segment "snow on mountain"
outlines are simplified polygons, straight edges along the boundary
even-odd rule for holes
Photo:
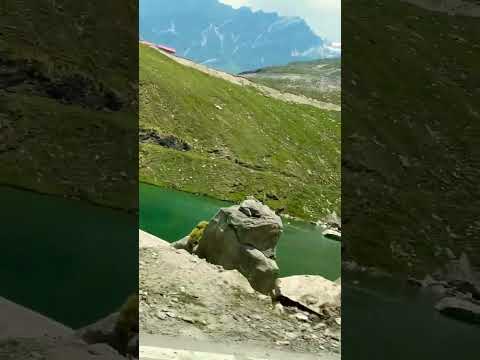
[[[235,9],[216,0],[140,0],[140,37],[148,41],[176,48],[177,53],[201,63],[229,72],[240,72],[264,66],[281,65],[294,61],[315,59],[340,55],[339,51],[315,34],[302,18],[294,17],[282,17],[277,14],[260,11],[254,11],[246,7]]]

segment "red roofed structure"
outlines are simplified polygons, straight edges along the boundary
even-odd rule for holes
[[[171,54],[175,54],[176,52],[176,50],[172,48],[161,45],[157,45],[157,48],[161,50]]]

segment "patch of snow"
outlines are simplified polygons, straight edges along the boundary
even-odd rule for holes
[[[219,60],[216,58],[213,58],[209,59],[205,61],[200,63],[202,65],[203,65],[216,62]]]
[[[158,33],[172,33],[174,35],[178,35],[178,32],[176,30],[176,26],[174,21],[171,21],[170,26],[168,29],[158,31]]]
[[[295,48],[291,53],[291,56],[294,57],[299,57],[314,56],[318,56],[323,57],[324,55],[324,48],[321,46],[317,47],[312,47],[304,51],[299,51]]]
[[[254,41],[251,47],[254,48],[258,47],[257,46],[258,41],[263,37],[264,33],[261,33],[261,34],[257,36],[257,37]]]
[[[202,40],[201,41],[201,47],[205,47],[208,43],[208,36],[209,32],[213,29],[213,24],[210,24],[208,27],[201,32],[201,36]]]
[[[218,27],[214,27],[214,31],[219,40],[220,40],[221,47],[222,51],[224,47],[224,35],[220,32]]]
[[[231,32],[231,37],[233,42],[236,43],[237,43],[239,39],[241,36],[242,35],[236,35],[232,33]]]
[[[269,32],[281,30],[292,25],[303,21],[301,18],[297,17],[283,17],[278,20],[274,22],[268,27],[267,32]]]

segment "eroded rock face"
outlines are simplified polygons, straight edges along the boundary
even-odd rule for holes
[[[226,269],[236,269],[246,277],[254,289],[265,294],[271,294],[274,289],[279,270],[275,260],[275,249],[283,228],[281,218],[272,211],[269,207],[254,199],[248,199],[238,205],[220,209],[205,230],[196,252],[198,256],[205,258],[208,262],[222,266]]]
[[[276,296],[280,301],[287,300],[298,304],[312,312],[322,315],[325,308],[339,308],[341,303],[341,285],[316,275],[298,275],[278,279],[276,289]]]

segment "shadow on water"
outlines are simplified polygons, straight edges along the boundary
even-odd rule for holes
[[[146,184],[140,184],[140,228],[169,241],[175,241],[187,235],[199,221],[208,220],[215,215],[219,208],[232,205],[227,202],[220,201],[210,198],[162,188]],[[283,219],[284,231],[278,245],[277,252],[277,260],[282,276],[302,274],[318,274],[332,280],[337,279],[340,275],[340,243],[324,238],[315,226],[305,223]]]
[[[116,310],[125,300],[130,293],[135,292],[138,286],[138,241],[137,216],[72,200],[4,187],[0,187],[0,197],[5,210],[2,216],[2,231],[0,273],[2,283],[0,295],[12,301],[33,309],[73,328],[85,325]]]

